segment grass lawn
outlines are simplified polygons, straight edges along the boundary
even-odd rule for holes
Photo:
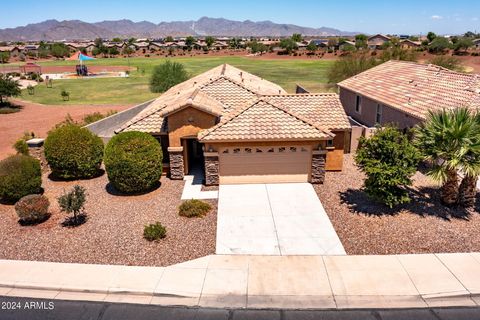
[[[150,92],[148,84],[153,67],[163,62],[165,58],[117,58],[113,59],[99,59],[88,63],[88,65],[119,65],[137,67],[137,71],[132,71],[129,78],[78,79],[72,80],[55,80],[53,88],[48,88],[42,83],[35,90],[35,95],[29,95],[24,89],[21,98],[25,100],[46,104],[134,104],[143,102],[158,96]],[[328,90],[326,74],[329,67],[333,64],[333,60],[257,60],[253,58],[239,57],[182,57],[171,59],[183,63],[190,74],[196,75],[223,63],[227,63],[240,68],[278,84],[290,92],[294,92],[297,82],[313,92],[320,92]],[[77,61],[50,61],[38,63],[42,65],[75,65]],[[63,101],[59,94],[63,89],[70,92],[70,101]]]

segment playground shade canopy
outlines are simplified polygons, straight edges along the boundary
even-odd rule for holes
[[[79,50],[78,52],[77,52],[67,59],[68,60],[78,60],[82,62],[82,61],[95,60],[95,58],[89,56],[81,53]]]

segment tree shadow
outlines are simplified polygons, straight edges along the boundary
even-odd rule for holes
[[[153,187],[147,190],[141,192],[133,193],[128,193],[122,192],[116,189],[112,183],[110,182],[105,186],[105,190],[111,195],[118,196],[126,197],[131,196],[135,196],[144,195],[152,192],[160,188],[162,184],[159,180],[153,186]]]
[[[61,224],[64,227],[72,228],[77,227],[85,223],[88,219],[86,214],[84,213],[82,213],[77,215],[77,220],[75,220],[74,216],[67,217]]]
[[[392,216],[404,211],[423,217],[430,216],[436,217],[449,222],[452,218],[457,219],[469,220],[472,211],[478,212],[480,208],[480,198],[477,194],[475,206],[473,209],[466,209],[460,206],[453,206],[449,207],[441,203],[440,196],[440,189],[433,187],[422,187],[418,189],[408,189],[411,199],[410,203],[399,205],[393,208],[390,208],[383,204],[375,201],[369,197],[362,189],[349,189],[340,193],[340,198],[342,203],[347,205],[351,211],[358,214],[362,214],[370,216]]]
[[[48,175],[48,179],[55,182],[68,182],[82,180],[90,180],[95,179],[104,175],[106,170],[99,168],[95,174],[89,177],[68,178],[64,178],[59,176],[55,173],[53,171]]]

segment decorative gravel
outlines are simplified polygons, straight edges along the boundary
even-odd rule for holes
[[[123,196],[110,193],[107,176],[103,176],[89,180],[66,182],[51,181],[44,175],[45,194],[51,202],[50,210],[52,214],[49,220],[39,225],[26,227],[20,226],[13,206],[0,205],[0,259],[14,259],[77,263],[165,266],[215,253],[216,221],[216,201],[209,201],[214,209],[203,218],[188,218],[179,216],[177,208],[181,202],[180,198],[184,182],[171,180],[165,177],[161,177],[161,187],[147,194],[135,196]],[[86,212],[88,219],[85,224],[74,228],[61,227],[61,224],[67,216],[59,211],[56,198],[75,184],[83,185],[87,190]],[[156,242],[149,242],[143,238],[144,225],[160,221],[167,228],[167,237]]]
[[[415,173],[414,184],[411,191],[412,201],[408,205],[403,205],[396,209],[390,209],[367,198],[366,194],[361,190],[364,179],[364,175],[355,166],[352,155],[345,155],[343,172],[327,172],[324,185],[316,185],[315,189],[340,238],[342,243],[348,254],[392,254],[415,253],[464,252],[480,251],[480,202],[478,198],[476,208],[469,213],[459,208],[448,209],[441,204],[439,198],[439,186],[433,183],[431,179],[420,172]]]

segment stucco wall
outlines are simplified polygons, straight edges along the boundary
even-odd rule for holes
[[[200,130],[213,127],[216,123],[216,117],[212,115],[191,107],[179,111],[169,116],[168,117],[169,143],[169,147],[178,147],[182,146],[181,137],[196,136]]]
[[[359,114],[355,110],[356,98],[357,94],[349,90],[340,87],[340,99],[346,113],[355,120],[366,126],[371,127],[376,126],[376,110],[378,102],[363,96],[361,100],[361,109]],[[382,104],[383,106],[381,123],[379,124],[384,125],[390,123],[397,125],[401,129],[413,127],[420,122],[420,120],[398,110]]]

